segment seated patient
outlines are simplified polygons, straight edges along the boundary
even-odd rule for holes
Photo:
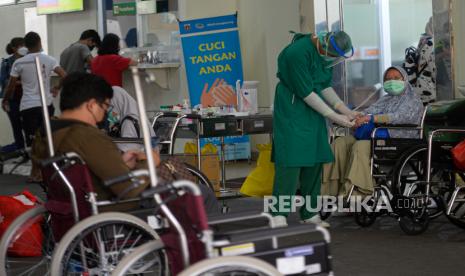
[[[97,124],[103,120],[110,106],[110,101],[113,96],[113,90],[103,79],[97,76],[85,73],[73,73],[64,79],[60,102],[60,108],[62,113],[58,119],[51,121],[53,141],[56,153],[76,152],[85,161],[91,173],[98,200],[110,199],[122,193],[130,183],[128,182],[115,185],[109,188],[103,187],[102,181],[126,174],[132,170],[146,168],[146,155],[140,151],[127,151],[122,153],[105,133],[97,128]],[[127,193],[124,198],[137,197],[149,184],[148,183]],[[209,202],[217,202],[213,194],[204,194],[204,198],[208,198]],[[154,157],[157,167],[160,162],[158,154],[154,153]]]
[[[140,120],[138,112],[137,103],[133,97],[121,87],[113,86],[113,97],[111,100],[112,107],[108,114],[108,119],[110,126],[110,130],[117,130],[117,133],[112,133],[112,137],[137,138],[141,138],[142,136],[141,129],[139,129],[139,122]],[[118,143],[117,146],[123,152],[130,150],[143,150],[143,144],[133,143]],[[156,137],[155,133],[149,122],[147,122],[151,137]]]
[[[366,194],[371,194],[374,189],[374,181],[370,173],[370,151],[371,149],[369,140],[357,140],[352,136],[347,136],[336,138],[332,145],[335,158],[335,162],[324,165],[322,189],[321,193],[324,195],[342,195],[347,196],[353,184],[356,186],[356,191]],[[372,121],[379,124],[420,124],[423,111],[423,105],[421,99],[414,91],[408,81],[408,75],[404,69],[396,66],[388,68],[384,74],[384,90],[387,94],[383,96],[376,102],[363,111],[362,115],[357,118],[354,128],[358,128],[362,125]],[[418,136],[418,131],[398,130],[389,130],[389,137],[394,138],[414,138]]]

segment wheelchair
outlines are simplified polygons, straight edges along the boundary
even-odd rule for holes
[[[108,201],[97,201],[93,188],[89,171],[78,155],[73,153],[68,153],[45,160],[41,162],[44,179],[44,186],[47,197],[47,201],[21,215],[10,225],[0,241],[0,275],[48,275],[51,257],[55,246],[62,238],[64,234],[76,223],[88,217],[98,215],[98,208],[111,207],[115,203]],[[107,216],[99,221],[100,224],[115,226],[119,225],[119,229],[130,229],[134,235],[130,240],[132,245],[138,240],[159,239],[158,235],[151,227],[146,227],[143,220],[122,213],[114,216]],[[42,252],[41,256],[27,257],[16,257],[8,255],[8,248],[17,242],[20,236],[30,236],[31,224],[40,223],[43,234],[43,240],[30,242],[27,246]],[[135,203],[137,199],[123,200],[121,204],[128,204]],[[114,249],[124,249],[129,244],[123,244]],[[104,254],[108,252],[101,251],[100,261],[104,261]],[[107,232],[107,235],[117,236],[118,232]],[[113,264],[118,260],[112,257]],[[107,265],[112,263],[107,261]]]
[[[406,234],[415,235],[422,233],[427,229],[430,220],[441,216],[444,212],[447,200],[446,198],[456,186],[455,181],[456,175],[463,176],[454,170],[448,150],[461,140],[457,135],[444,136],[433,144],[429,137],[440,129],[446,127],[460,128],[465,126],[465,122],[462,115],[465,110],[465,100],[459,100],[433,103],[425,109],[420,126],[399,126],[385,125],[379,126],[371,133],[371,173],[376,183],[370,202],[371,207],[377,207],[383,199],[389,203],[391,211],[369,212],[365,209],[355,213],[356,223],[363,227],[367,227],[373,224],[379,215],[389,215],[399,220],[400,227]],[[398,138],[382,139],[376,138],[376,133],[381,129],[418,131],[418,139],[402,139]],[[356,187],[352,186],[349,195],[349,200]],[[434,159],[428,154],[429,150],[435,152]]]

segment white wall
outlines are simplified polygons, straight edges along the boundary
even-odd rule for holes
[[[78,40],[82,32],[87,29],[93,29],[97,30],[97,1],[93,0],[85,0],[84,3],[85,10],[81,12],[77,12],[69,13],[48,15],[49,49],[49,55],[59,58],[60,53],[72,43]]]

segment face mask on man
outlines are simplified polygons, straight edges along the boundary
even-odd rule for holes
[[[17,51],[17,54],[23,56],[27,55],[28,54],[28,50],[27,48],[23,46],[24,47],[20,47]]]
[[[108,114],[106,111],[102,120],[103,121],[97,122],[97,128],[106,130],[109,127]]]
[[[401,80],[387,80],[389,81],[385,81],[383,87],[386,93],[391,94],[389,95],[397,96],[401,94],[405,91],[405,82]]]

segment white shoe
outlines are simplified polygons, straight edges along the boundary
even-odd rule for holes
[[[304,220],[301,221],[302,224],[316,224],[323,227],[328,228],[330,227],[330,224],[328,222],[321,220],[320,216],[318,214],[308,219]]]
[[[288,226],[287,222],[287,218],[285,216],[281,216],[277,215],[279,216],[274,216],[273,219],[273,226],[276,227],[286,227]]]

